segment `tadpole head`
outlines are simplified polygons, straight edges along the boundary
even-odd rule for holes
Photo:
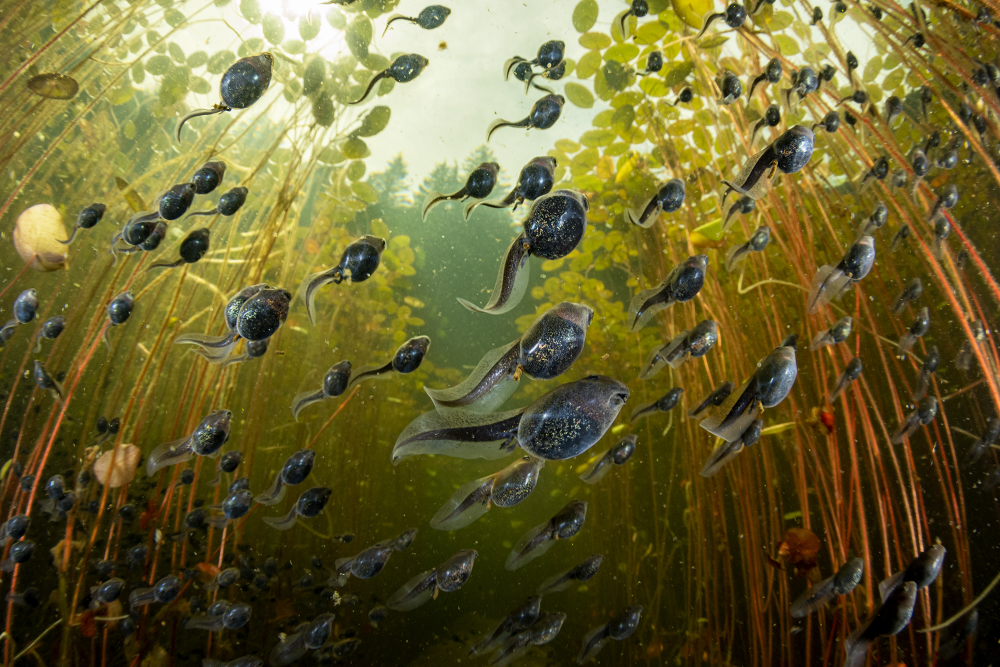
[[[787,174],[795,173],[803,168],[808,162],[813,154],[815,137],[813,131],[801,125],[797,125],[784,132],[774,143],[774,148],[776,152],[778,169]]]

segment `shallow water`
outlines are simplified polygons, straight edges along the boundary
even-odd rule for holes
[[[4,661],[61,665],[196,665],[254,655],[275,665],[275,646],[324,612],[335,614],[328,646],[307,652],[295,664],[435,665],[490,661],[468,649],[550,578],[599,553],[605,557],[595,577],[544,596],[541,611],[567,614],[557,637],[526,652],[519,664],[573,664],[585,635],[635,605],[644,607],[633,635],[604,645],[595,664],[843,664],[846,638],[878,610],[880,583],[938,541],[947,549],[940,573],[917,597],[911,621],[897,636],[874,640],[868,664],[986,664],[996,641],[997,448],[981,442],[1000,406],[1000,362],[992,332],[1000,296],[996,276],[1000,28],[977,14],[994,6],[950,2],[920,5],[820,3],[823,18],[811,27],[813,5],[778,0],[733,29],[719,19],[697,38],[704,16],[724,5],[650,0],[646,16],[622,18],[624,2],[460,5],[433,31],[399,20],[382,36],[389,15],[417,16],[423,5],[376,0],[313,6],[277,0],[45,2],[0,1],[0,38],[11,56],[0,64],[0,268],[0,322],[14,317],[19,294],[36,289],[38,311],[0,346],[0,521],[28,513],[32,557],[0,574],[5,594],[35,588],[38,605],[5,605]],[[522,358],[516,392],[496,412],[530,406],[553,389],[598,373],[628,386],[624,408],[593,409],[611,425],[595,445],[569,460],[547,460],[529,497],[510,508],[497,491],[483,517],[456,531],[435,530],[429,521],[463,484],[498,473],[537,445],[524,431],[515,454],[486,448],[490,460],[426,454],[393,461],[394,446],[408,424],[436,408],[425,392],[458,386],[488,352],[517,340],[541,314],[566,301],[594,310],[579,357],[558,378],[542,377]],[[491,200],[509,193],[529,159],[555,157],[554,186],[587,197],[587,230],[556,258],[533,236],[524,298],[500,315],[470,311],[490,301],[503,257],[532,208],[478,208],[463,220],[464,203],[441,203],[420,219],[429,192],[455,193],[481,162],[501,165]],[[687,414],[725,380],[739,388],[788,335],[798,335],[795,384],[763,408],[761,436],[705,477],[706,462],[722,442]],[[224,307],[241,289],[261,283],[287,290],[291,302],[262,355],[229,365],[210,363],[179,337],[226,334]],[[233,186],[249,190],[236,214],[172,219],[158,248],[113,257],[111,237],[211,159],[225,162],[226,174],[213,193],[196,195],[188,211],[210,211]],[[496,119],[521,120],[545,93],[503,76],[505,60],[531,57],[547,39],[565,42],[565,76],[533,79],[567,100],[551,129],[488,128]],[[288,456],[304,448],[317,452],[311,472],[274,505],[258,504],[223,526],[186,527],[188,512],[222,502],[236,478],[246,478],[254,497],[268,489]],[[814,149],[799,171],[765,153],[754,210],[729,216],[742,165],[796,124],[810,129],[832,109],[840,115],[836,133],[816,128]],[[242,461],[214,487],[219,459],[200,455],[147,475],[147,459],[159,445],[190,435],[208,414],[231,410],[229,438],[216,453],[240,452]],[[464,549],[478,551],[468,582],[412,611],[392,611],[375,627],[367,614],[407,583]],[[360,383],[291,414],[293,396],[321,389],[328,368],[349,359],[353,378],[421,335],[432,341],[414,370]],[[271,84],[249,108],[188,120],[176,140],[179,119],[219,102],[219,81],[232,62],[265,51],[271,54]],[[832,276],[880,201],[889,215],[873,236],[875,264],[842,295],[810,311],[815,275]],[[707,255],[704,283],[631,332],[630,302],[693,255]],[[350,243],[367,234],[387,241],[370,278],[319,287],[312,324],[299,289],[311,274],[334,268]],[[504,567],[518,539],[575,499],[588,503],[582,530],[515,571]],[[420,531],[376,576],[328,587],[336,562],[412,528]],[[790,615],[793,600],[855,557],[865,564],[859,585],[801,620]],[[654,351],[704,320],[717,321],[718,342],[639,381]],[[184,630],[185,622],[218,599],[250,604],[251,620],[237,630]],[[898,441],[932,345],[941,359],[925,390],[938,411]],[[404,53],[422,54],[430,63],[413,81],[383,81],[356,107],[371,78]],[[333,490],[324,509],[281,533],[262,519],[283,517],[313,486]],[[128,594],[173,574],[184,582],[176,599],[129,610]],[[830,64],[837,73],[790,106],[784,98],[795,72]],[[636,436],[635,453],[592,485],[580,478],[628,434]],[[195,261],[168,270],[148,267],[178,259],[188,232],[210,228],[210,249]],[[684,183],[683,205],[642,217],[649,198],[674,177]],[[766,224],[770,242],[727,272],[727,254]],[[854,319],[846,341],[811,351],[812,339],[846,315]],[[108,207],[101,220],[62,246],[81,209],[98,201]],[[931,323],[904,360],[898,344],[923,307]],[[136,303],[126,322],[108,327],[107,305],[128,290]],[[683,387],[678,406],[631,421],[633,411]],[[112,576],[126,581],[120,600],[100,605],[91,590]],[[737,101],[722,105],[718,76],[728,69],[743,83]],[[864,369],[832,404],[826,399],[854,356]],[[95,459],[115,462],[129,483],[104,487]],[[46,489],[57,473],[75,498],[60,511]],[[243,355],[257,325],[248,311],[230,359]],[[235,586],[211,591],[210,580],[228,566],[242,570]],[[782,63],[781,81],[749,85],[773,57]],[[65,330],[35,347],[43,321],[65,317]],[[914,276],[923,293],[894,314],[897,298]],[[930,167],[914,188],[913,153],[925,147]],[[59,385],[60,398],[34,380],[37,360]],[[779,126],[753,129],[771,103],[780,105]],[[576,432],[573,418],[547,431],[543,445]],[[958,202],[933,217],[935,201],[955,184]],[[967,641],[959,634],[975,601],[979,626]],[[37,205],[50,226],[31,230],[26,210]],[[888,159],[885,180],[864,178],[881,155]],[[541,421],[583,399],[569,391]],[[903,111],[887,124],[888,97],[898,97]],[[663,54],[663,69],[644,75],[653,51]],[[99,422],[117,418],[121,428],[101,433]],[[889,251],[904,223],[911,235]],[[694,99],[672,106],[687,85]],[[839,103],[860,89],[867,101]]]

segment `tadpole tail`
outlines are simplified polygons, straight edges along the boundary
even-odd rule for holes
[[[181,119],[178,125],[176,133],[176,138],[179,143],[181,140],[181,132],[184,125],[187,121],[196,117],[214,115],[216,115],[229,110],[226,108],[213,108],[211,109],[199,109],[190,113]]]
[[[519,56],[514,56],[506,61],[504,65],[504,79],[506,82],[509,78],[510,73],[516,66],[518,64],[527,60]]]
[[[147,268],[147,272],[153,269],[158,268],[175,268],[179,266],[184,263],[184,259],[179,259],[174,262],[166,263],[158,263],[154,264]]]
[[[766,79],[766,73],[762,73],[754,78],[751,83],[749,87],[748,99],[751,99],[754,91],[757,85],[762,81]]]
[[[383,366],[372,368],[364,368],[350,379],[348,386],[350,388],[359,383],[369,379],[375,379],[393,370],[392,362],[391,361]]]
[[[315,273],[309,276],[302,284],[299,291],[299,295],[305,303],[310,322],[315,326],[315,308],[314,303],[317,290],[321,287],[332,282],[339,283],[342,277],[337,266],[327,271]],[[339,281],[337,275],[341,275]]]
[[[435,191],[430,192],[425,200],[422,210],[422,221],[426,221],[426,218],[430,210],[436,205],[444,201],[449,201],[460,200],[467,196],[467,189],[464,187],[457,192],[445,195]]]
[[[498,129],[503,127],[524,128],[530,128],[530,117],[527,117],[521,121],[515,122],[508,121],[501,119],[495,121],[489,126],[486,139],[487,143],[489,141],[493,133]]]
[[[80,228],[75,226],[67,240],[56,240],[62,244],[69,245],[74,239],[76,235]]]
[[[386,24],[382,37],[384,37],[390,26],[394,22],[398,20],[406,20],[412,23],[416,23],[416,19],[398,14],[393,14],[395,15],[390,16]]]
[[[534,79],[543,76],[543,73],[532,73],[531,75],[525,83],[525,94],[527,94],[532,86],[539,90],[543,91],[549,94],[555,94],[550,89],[540,86],[537,84],[533,83]]]
[[[633,14],[631,9],[627,10],[621,15],[619,29],[620,27],[620,32],[623,38],[627,37],[626,36],[627,18]]]
[[[755,15],[762,9],[766,2],[766,0],[758,0],[756,4],[750,13],[750,15]]]
[[[705,33],[713,22],[717,19],[723,17],[723,14],[719,13],[712,13],[707,19],[700,32],[696,35],[695,40],[700,39]]]
[[[758,133],[761,128],[767,124],[766,119],[762,117],[754,126],[751,139],[750,145],[752,146]]]
[[[375,75],[368,86],[361,98],[353,102],[348,102],[347,105],[356,105],[364,101],[377,83],[388,76],[387,70]]]
[[[222,367],[224,369],[233,364],[241,363],[246,361],[251,357],[247,354],[243,354],[227,359],[226,360]]]
[[[191,217],[208,216],[218,215],[219,212],[217,207],[207,211],[193,212],[188,214],[185,218],[186,219]]]
[[[299,393],[294,397],[291,405],[291,409],[293,413],[293,417],[297,422],[297,416],[302,409],[308,405],[322,400],[326,397],[321,389],[316,391]]]
[[[470,202],[465,208],[464,213],[464,217],[467,221],[477,206],[485,206],[490,208],[499,209],[509,208],[515,202],[516,196],[516,188],[501,199],[481,200]]]

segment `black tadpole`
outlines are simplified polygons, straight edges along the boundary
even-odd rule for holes
[[[747,11],[743,6],[737,3],[731,3],[723,13],[715,13],[708,16],[703,27],[695,39],[702,37],[714,21],[720,18],[731,28],[736,29],[740,27],[745,23],[747,16]]]
[[[646,0],[632,0],[630,4],[630,8],[621,15],[619,28],[623,38],[625,37],[628,17],[633,16],[640,18],[644,17],[648,14],[649,10],[648,4]]]
[[[390,78],[398,83],[407,83],[415,79],[429,63],[428,59],[418,54],[405,54],[396,58],[387,69],[375,75],[359,100],[347,104],[355,105],[364,101],[377,83],[385,78]]]
[[[693,91],[691,87],[687,86],[680,91],[677,100],[671,105],[674,106],[681,103],[688,103],[692,101],[693,97]]]
[[[487,142],[496,130],[502,127],[511,127],[528,129],[535,128],[544,130],[552,127],[559,118],[565,101],[564,97],[560,95],[546,95],[535,102],[527,117],[520,121],[514,122],[501,119],[493,122],[488,129],[487,136]]]
[[[186,263],[190,264],[195,263],[201,259],[209,249],[210,234],[210,230],[206,228],[200,228],[191,232],[182,242],[180,248],[180,258],[174,262],[164,263],[159,263],[151,265],[147,271],[156,268],[174,268]]]
[[[754,91],[757,85],[764,82],[774,84],[780,81],[783,71],[780,59],[776,58],[772,58],[767,64],[763,72],[752,80],[749,86],[748,98],[752,97]]]
[[[417,17],[409,17],[401,15],[396,15],[390,16],[386,24],[383,34],[383,38],[393,22],[400,20],[408,21],[426,30],[432,30],[441,26],[449,16],[451,12],[450,8],[440,5],[432,5],[421,10]]]
[[[272,53],[264,52],[260,54],[239,59],[223,74],[219,89],[221,101],[209,109],[199,109],[188,114],[179,122],[176,133],[177,142],[180,142],[182,128],[187,121],[195,117],[213,115],[230,111],[234,108],[239,109],[247,108],[259,100],[269,86],[273,61]]]
[[[221,196],[218,205],[212,209],[207,211],[191,212],[187,217],[207,216],[222,215],[228,217],[236,214],[245,202],[249,190],[245,187],[239,186],[233,188]]]

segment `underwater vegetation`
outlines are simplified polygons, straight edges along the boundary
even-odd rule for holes
[[[994,335],[1000,261],[1000,8],[993,1],[871,2],[615,0],[422,6],[397,0],[104,0],[0,1],[0,109],[0,569],[3,665],[200,666],[522,664],[771,665],[988,663],[1000,638],[996,529],[1000,488],[1000,360]]]

